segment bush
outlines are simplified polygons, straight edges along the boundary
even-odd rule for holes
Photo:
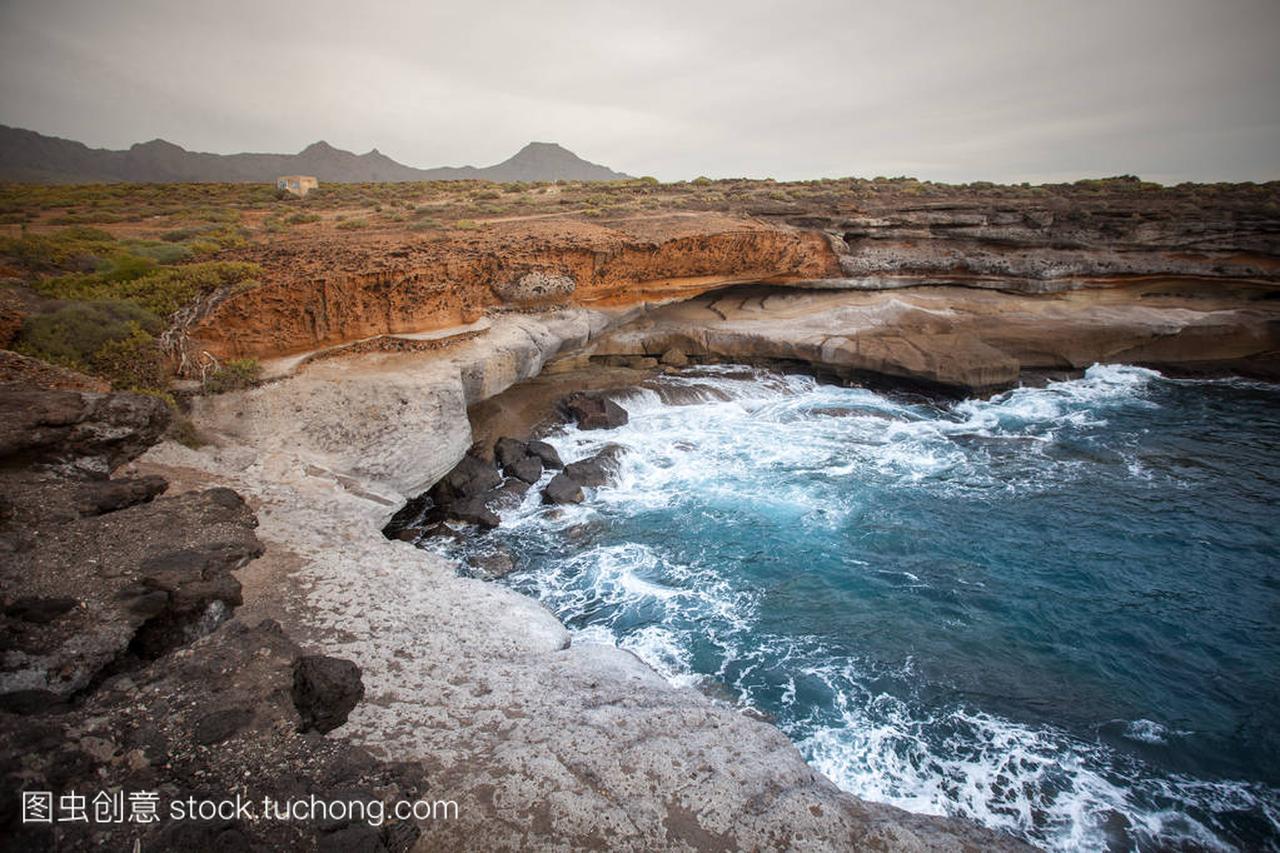
[[[366,228],[369,224],[363,219],[349,219],[337,223],[336,228],[340,230],[356,230]]]
[[[299,212],[290,216],[285,220],[289,224],[305,224],[320,221],[321,216],[314,213],[303,213]]]
[[[206,377],[204,383],[204,388],[207,393],[216,394],[251,387],[256,384],[261,372],[261,366],[255,358],[229,360],[224,363],[215,371]]]
[[[79,259],[87,257],[102,258],[112,254],[117,248],[115,238],[105,231],[86,227],[71,227],[47,234],[28,235],[18,238],[0,236],[0,253],[14,258],[26,269],[34,271],[50,271],[73,268]]]
[[[124,277],[138,271],[135,266],[122,269],[115,265],[105,273],[71,275],[39,281],[33,284],[34,289],[53,298],[87,301],[124,301],[138,306],[158,317],[166,317],[187,304],[224,286],[247,286],[260,271],[258,265],[241,262],[207,262],[158,268],[148,259],[151,266],[142,274],[132,278]]]
[[[167,379],[164,358],[154,338],[134,322],[128,337],[105,342],[89,359],[89,365],[92,372],[109,380],[116,390],[162,389],[167,385]]]
[[[139,330],[149,337],[160,332],[164,324],[155,315],[135,305],[123,302],[97,301],[68,304],[51,313],[32,315],[26,318],[17,338],[16,349],[25,354],[79,370],[91,369],[94,357],[106,344],[132,338]]]

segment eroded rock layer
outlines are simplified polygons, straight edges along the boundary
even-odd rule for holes
[[[1238,187],[1201,200],[1192,189],[1125,193],[1123,183],[1093,194],[1050,195],[1033,188],[1002,188],[999,195],[958,188],[926,200],[895,195],[851,205],[743,213],[671,212],[591,222],[570,218],[494,221],[477,230],[424,237],[410,232],[290,236],[244,250],[244,256],[264,266],[263,285],[221,298],[191,330],[191,346],[219,356],[276,357],[382,336],[420,333],[472,324],[494,311],[574,306],[614,308],[684,299],[733,284],[760,282],[806,289],[877,290],[940,284],[1023,293],[1057,293],[1085,287],[1116,287],[1142,280],[1185,280],[1193,284],[1245,282],[1266,286],[1280,284],[1280,219],[1263,196]]]

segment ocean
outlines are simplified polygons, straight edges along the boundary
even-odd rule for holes
[[[542,601],[584,642],[610,643],[631,650],[669,680],[766,716],[792,739],[811,764],[856,796],[926,813],[964,816],[1052,849],[1280,849],[1280,387],[1241,380],[1178,380],[1135,366],[1094,366],[1081,378],[959,402],[835,385],[758,368],[717,366],[690,369],[614,396],[631,414],[626,427],[588,433],[566,425],[546,437],[568,462],[615,443],[625,448],[615,479],[574,508],[542,506],[535,490],[490,533],[444,549],[455,558],[498,549],[513,555],[520,569],[500,581]]]

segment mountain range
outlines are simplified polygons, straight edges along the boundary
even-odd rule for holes
[[[0,125],[0,180],[27,183],[166,182],[272,182],[279,175],[313,175],[323,182],[389,182],[474,179],[498,182],[567,180],[602,181],[625,179],[627,175],[583,159],[556,143],[531,142],[506,161],[487,167],[462,166],[421,169],[404,165],[374,149],[362,155],[343,150],[319,140],[296,154],[243,153],[227,155],[189,151],[163,139],[135,144],[126,150],[95,149],[74,141],[44,135],[33,131]]]

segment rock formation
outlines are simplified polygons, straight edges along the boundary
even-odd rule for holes
[[[4,639],[0,669],[0,777],[13,796],[0,807],[0,832],[14,849],[129,849],[137,841],[143,849],[348,848],[351,844],[404,852],[418,836],[418,827],[400,821],[378,827],[347,820],[313,824],[246,820],[169,820],[170,797],[222,798],[247,789],[282,801],[300,794],[298,778],[313,792],[378,799],[390,791],[412,797],[421,785],[422,771],[390,767],[362,750],[318,736],[342,725],[363,694],[359,668],[349,660],[306,654],[275,623],[265,619],[252,628],[233,617],[243,592],[234,572],[262,553],[254,515],[236,492],[219,487],[158,498],[168,484],[156,475],[108,480],[109,473],[153,444],[169,418],[166,407],[153,397],[7,386],[0,395],[1,423],[26,427],[6,435],[0,450],[0,622]],[[101,791],[157,792],[159,822],[24,823],[16,791],[36,790],[93,797]]]

